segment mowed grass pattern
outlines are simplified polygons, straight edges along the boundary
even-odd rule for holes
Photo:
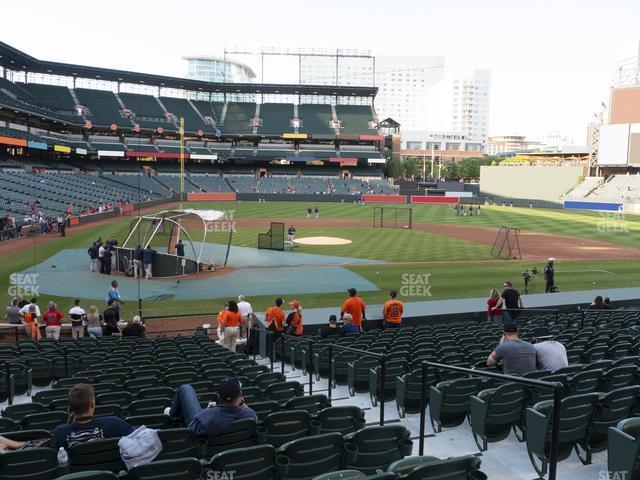
[[[313,220],[306,221],[306,208],[316,204],[300,203],[196,203],[185,205],[189,208],[215,208],[234,211],[237,218],[295,218],[299,236],[331,235],[351,238],[355,243],[345,247],[296,247],[296,251],[311,253],[378,259],[395,262],[440,261],[444,263],[355,266],[349,268],[380,287],[380,292],[368,292],[363,295],[367,303],[380,303],[386,299],[389,290],[400,288],[403,274],[430,273],[431,297],[404,299],[413,300],[482,297],[505,280],[512,280],[516,286],[521,287],[521,272],[534,266],[528,262],[498,261],[467,262],[488,259],[487,246],[418,231],[365,228],[319,228],[313,226]],[[413,206],[414,221],[492,227],[510,225],[526,230],[601,240],[636,247],[640,245],[640,224],[637,216],[628,215],[623,219],[590,213],[555,210],[485,207],[480,217],[457,217],[453,208],[442,206]],[[10,299],[9,286],[11,273],[21,271],[50,257],[60,250],[70,248],[87,248],[97,237],[108,238],[113,234],[122,241],[128,233],[131,216],[82,232],[68,230],[69,236],[41,244],[37,237],[31,248],[18,255],[3,257],[0,263],[0,301],[7,305]],[[640,261],[617,261],[559,262],[557,266],[557,283],[562,291],[639,286]],[[173,313],[218,312],[222,300],[212,291],[210,298],[194,301],[176,301],[172,299],[142,302],[144,315]],[[364,219],[372,222],[373,205],[364,205],[318,203],[321,218]],[[306,308],[325,306],[339,306],[346,295],[342,292],[333,294],[314,294],[298,296]],[[233,244],[255,246],[260,229],[241,228],[233,235]],[[60,309],[67,312],[75,295],[70,291],[68,297],[41,296],[40,305],[50,300],[57,302]],[[94,304],[103,309],[106,289],[82,300],[84,307]],[[260,312],[273,302],[272,296],[251,297],[255,309]],[[123,317],[128,318],[137,313],[137,304],[129,301],[123,308]],[[450,260],[467,260],[463,263],[445,263]],[[283,291],[281,295],[290,300],[289,292]],[[222,238],[221,234],[214,234],[211,239]],[[543,282],[538,276],[538,289]]]

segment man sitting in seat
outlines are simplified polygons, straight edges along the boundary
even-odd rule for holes
[[[553,339],[553,336],[546,327],[537,327],[534,331],[535,342],[534,347],[536,350],[536,361],[538,370],[555,372],[555,371],[568,366],[568,359],[566,349],[563,344]]]
[[[341,320],[343,320],[342,335],[352,334],[356,333],[360,333],[360,328],[353,323],[353,319],[350,314],[346,313]]]
[[[533,345],[523,340],[519,339],[517,326],[513,323],[507,323],[504,327],[504,333],[498,347],[491,353],[487,359],[487,365],[491,367],[502,363],[503,373],[507,375],[522,375],[536,370],[536,350]]]
[[[235,420],[250,419],[257,421],[257,414],[244,403],[240,382],[234,378],[225,378],[220,383],[217,390],[218,400],[218,405],[211,408],[202,409],[196,393],[191,385],[183,385],[179,387],[173,403],[168,413],[172,417],[182,417],[186,426],[196,434],[212,440],[229,428]]]
[[[56,449],[63,447],[68,450],[73,445],[99,439],[118,438],[129,435],[133,432],[133,428],[119,417],[111,416],[105,416],[93,418],[95,407],[95,394],[92,386],[87,384],[76,384],[69,392],[69,411],[68,424],[57,426],[53,432],[53,444]]]

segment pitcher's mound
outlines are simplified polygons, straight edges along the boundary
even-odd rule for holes
[[[298,239],[294,239],[294,243],[304,245],[345,245],[353,243],[351,240],[335,237],[317,236],[319,237],[303,237]]]

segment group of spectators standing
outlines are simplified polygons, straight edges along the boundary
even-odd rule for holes
[[[112,261],[118,242],[113,235],[108,241],[104,242],[99,238],[94,242],[87,252],[90,258],[90,271],[110,275],[112,267]]]
[[[124,303],[121,299],[117,281],[113,280],[106,299],[106,307],[101,314],[95,305],[91,305],[86,312],[79,299],[75,299],[67,314],[71,329],[72,338],[79,339],[87,335],[93,338],[112,335],[133,336],[144,336],[144,327],[139,316],[135,316],[130,320],[126,322],[121,321],[120,312],[120,307]],[[35,297],[28,301],[20,294],[12,299],[10,304],[6,308],[6,315],[5,320],[10,324],[24,326],[26,334],[34,340],[39,341],[42,337],[42,329],[46,338],[59,339],[65,315],[58,308],[55,302],[48,302],[47,310],[42,313]]]
[[[226,302],[217,317],[218,322],[217,333],[221,344],[232,351],[236,351],[237,342],[243,328],[247,328],[247,341],[246,352],[251,353],[256,353],[257,347],[257,336],[253,328],[256,324],[252,305],[241,294],[237,300],[230,300]],[[336,315],[330,315],[328,326],[320,329],[320,335],[324,337],[335,335],[341,336],[360,332],[362,328],[362,321],[366,319],[366,305],[363,299],[357,295],[356,288],[349,288],[348,296],[341,306],[340,313],[341,326]],[[272,332],[275,340],[283,334],[298,336],[303,335],[303,309],[300,301],[294,300],[289,302],[290,311],[286,314],[283,308],[285,301],[281,298],[276,298],[273,305],[266,309],[264,316],[266,329]],[[385,328],[397,328],[401,326],[404,309],[404,305],[397,297],[397,292],[391,291],[389,300],[384,304],[382,311]]]

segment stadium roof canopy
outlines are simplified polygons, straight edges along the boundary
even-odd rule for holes
[[[0,66],[10,70],[91,79],[149,86],[216,93],[272,94],[375,97],[378,87],[354,86],[347,87],[326,85],[258,84],[248,83],[214,83],[188,79],[120,70],[63,63],[37,59],[5,43],[0,42]]]

